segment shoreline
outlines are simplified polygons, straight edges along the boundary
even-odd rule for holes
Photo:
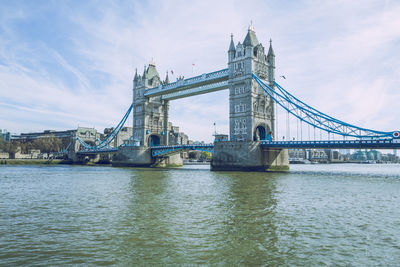
[[[0,165],[50,165],[65,164],[65,160],[59,159],[47,160],[49,159],[0,159]]]

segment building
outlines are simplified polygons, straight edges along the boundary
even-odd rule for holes
[[[131,127],[123,127],[119,132],[117,136],[114,139],[109,145],[112,147],[117,147],[127,142],[124,141],[129,140],[129,139],[132,135],[133,131],[133,128]],[[104,135],[102,135],[101,139],[103,140],[113,132],[114,128],[115,127],[110,127],[112,128],[105,128],[104,131]]]
[[[10,131],[9,133],[5,128],[4,130],[0,129],[0,140],[9,141],[10,141],[11,137]]]

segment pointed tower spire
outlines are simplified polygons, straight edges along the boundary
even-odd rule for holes
[[[166,72],[166,77],[164,83],[167,84],[169,83],[168,70]]]
[[[248,32],[243,43],[243,45],[248,46],[253,46],[253,47],[259,44],[259,42],[256,36],[253,24],[252,25],[252,20],[251,23],[248,29]]]
[[[270,44],[268,54],[268,56],[275,56],[272,46],[272,39],[270,39]]]
[[[231,32],[231,39],[229,49],[228,51],[235,51],[235,47],[233,39],[233,35]]]
[[[145,79],[146,75],[146,63],[144,66],[143,76],[142,74],[143,79]]]
[[[229,48],[228,53],[228,60],[229,62],[233,60],[235,57],[236,49],[235,51],[235,46],[233,40],[233,35],[231,32],[231,39]]]
[[[135,70],[134,81],[137,81],[138,78],[137,69],[136,67]]]

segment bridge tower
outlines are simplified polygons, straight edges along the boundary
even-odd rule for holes
[[[230,136],[232,141],[250,141],[269,140],[274,139],[274,109],[273,100],[265,94],[263,90],[252,77],[253,72],[259,77],[267,82],[271,86],[273,86],[274,78],[275,58],[271,41],[270,44],[268,55],[265,54],[265,50],[262,44],[257,39],[253,26],[251,25],[245,38],[243,43],[238,43],[236,47],[233,42],[233,36],[231,36],[231,41],[228,53],[229,84],[230,122]]]
[[[179,165],[183,163],[179,155],[173,157],[167,157],[158,161],[151,156],[151,146],[168,145],[169,127],[168,128],[169,100],[162,100],[162,96],[145,96],[145,89],[158,87],[169,83],[168,73],[164,81],[161,80],[153,60],[144,70],[142,75],[138,74],[136,69],[133,81],[133,132],[132,143],[127,146],[122,146],[118,148],[118,153],[113,159],[113,166],[161,166],[171,164]]]
[[[156,69],[154,62],[150,62],[147,69],[145,65],[143,75],[138,75],[136,70],[133,82],[133,139],[140,147],[149,147],[153,145],[168,145],[168,120],[169,102],[161,99],[161,96],[151,97],[145,97],[144,93],[147,88],[157,87],[162,84],[168,83],[168,73],[166,79],[162,81]]]
[[[226,142],[216,142],[214,145],[214,153],[211,166],[212,170],[287,170],[289,165],[288,160],[287,150],[261,149],[259,141],[264,140],[275,140],[275,116],[273,99],[265,94],[263,90],[252,77],[252,73],[256,74],[259,78],[265,81],[269,86],[274,87],[275,73],[275,55],[272,46],[272,40],[269,45],[268,54],[266,54],[263,45],[259,42],[255,33],[254,27],[251,24],[243,43],[238,43],[235,47],[232,34],[228,52],[229,86],[229,103],[230,137],[230,141]]]

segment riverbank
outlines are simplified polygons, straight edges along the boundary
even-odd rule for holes
[[[189,161],[185,161],[184,160],[183,165],[210,165],[210,162],[197,162]]]
[[[64,160],[58,159],[49,160],[47,159],[4,159],[0,160],[0,165],[41,165],[39,164],[52,165],[60,164],[64,163]]]

